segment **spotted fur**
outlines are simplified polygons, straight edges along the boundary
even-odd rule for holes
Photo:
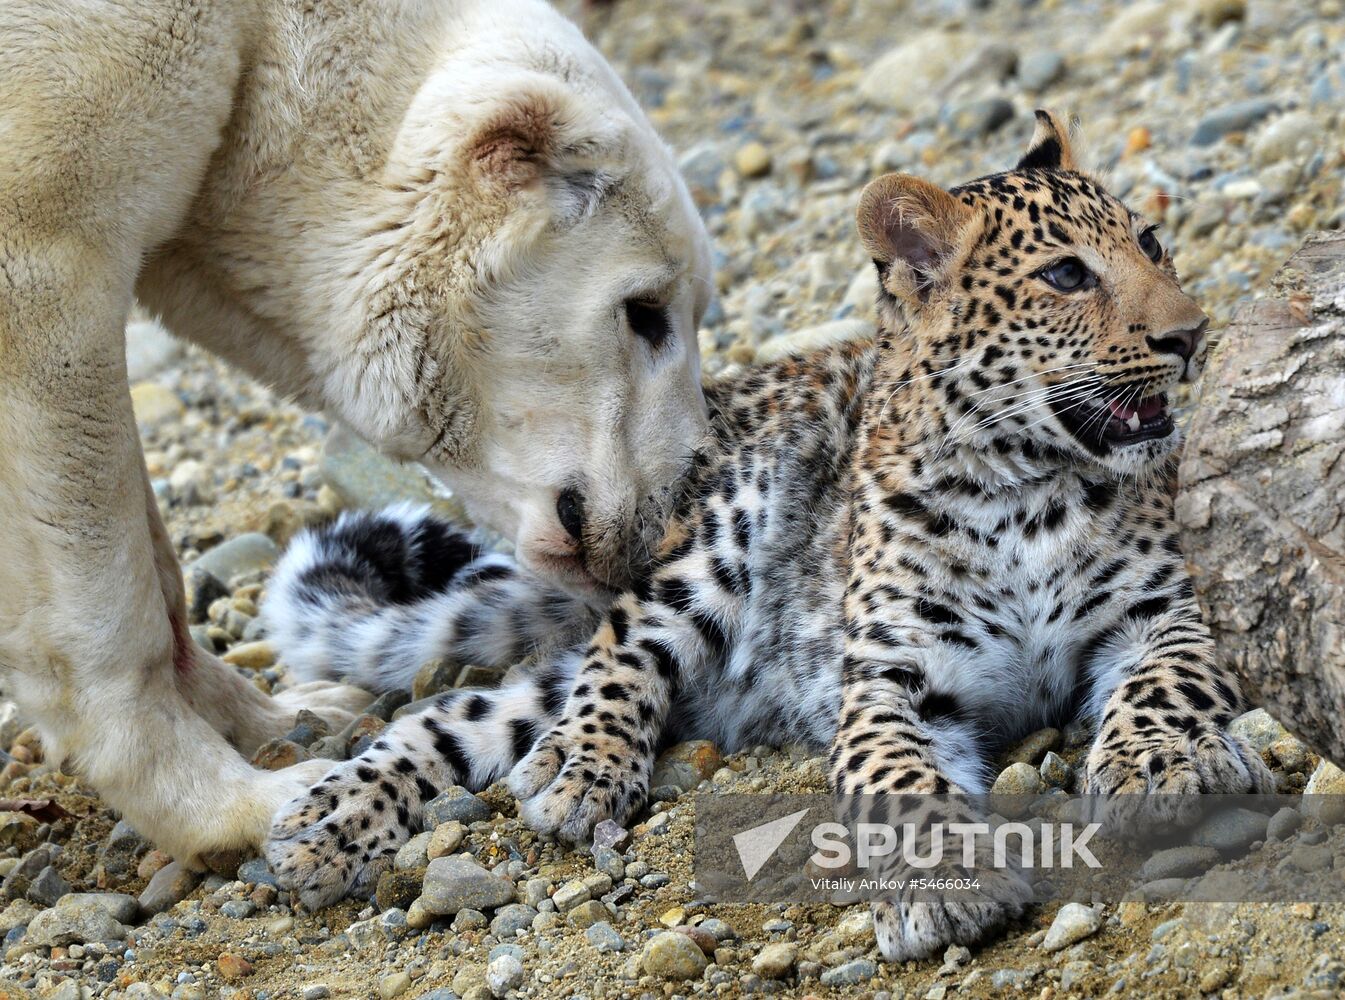
[[[277,818],[267,856],[310,906],[369,887],[394,850],[418,826],[422,802],[451,783],[475,788],[506,777],[529,824],[580,841],[601,818],[625,819],[642,803],[660,744],[703,737],[731,750],[757,743],[801,742],[828,749],[837,793],[983,791],[996,753],[1029,730],[1083,719],[1098,729],[1083,781],[1090,792],[1240,792],[1267,787],[1265,767],[1223,728],[1240,707],[1236,685],[1216,663],[1177,545],[1168,485],[1176,436],[1162,394],[1197,376],[1204,352],[1204,316],[1180,291],[1170,260],[1141,220],[1074,166],[1065,129],[1043,112],[1028,155],[1016,169],[946,191],[910,177],[880,177],[860,199],[859,232],[881,275],[879,338],[779,362],[707,387],[714,437],[695,460],[651,574],[613,601],[578,645],[540,611],[566,599],[496,556],[488,587],[440,566],[434,587],[393,588],[418,539],[446,530],[408,514],[356,516],[287,557],[275,598],[291,621],[285,657],[377,683],[379,648],[393,659],[384,682],[403,683],[412,661],[433,655],[511,662],[527,646],[542,647],[535,666],[499,690],[451,692],[426,711],[398,721],[360,758],[340,765]],[[1017,911],[1018,903],[964,905],[897,898],[874,907],[880,949],[893,961],[929,954],[954,941],[972,942]],[[481,624],[503,631],[483,645]],[[571,603],[577,628],[589,612]]]

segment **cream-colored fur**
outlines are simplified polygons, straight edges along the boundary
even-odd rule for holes
[[[287,728],[302,705],[339,717],[363,704],[362,692],[318,684],[269,700],[186,638],[181,575],[148,486],[126,385],[122,323],[136,296],[175,330],[315,408],[324,408],[389,454],[423,461],[457,489],[477,518],[516,539],[522,561],[578,589],[621,582],[643,550],[642,532],[705,426],[694,331],[709,294],[707,241],[670,156],[611,69],[568,22],[537,0],[68,0],[9,0],[0,7],[0,684],[39,725],[51,753],[71,761],[136,828],[182,859],[260,842],[275,808],[310,784],[312,768],[258,773],[240,755]],[[633,334],[624,316],[628,298],[663,306],[669,333],[661,346]],[[557,521],[557,495],[568,488],[584,495],[583,541],[572,540]]]

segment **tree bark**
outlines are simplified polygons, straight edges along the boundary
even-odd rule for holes
[[[1242,308],[1221,339],[1204,383],[1181,463],[1177,514],[1196,591],[1221,655],[1236,672],[1250,701],[1263,705],[1291,731],[1340,765],[1345,759],[1345,483],[1345,233],[1326,233],[1311,237],[1277,274],[1266,298]]]

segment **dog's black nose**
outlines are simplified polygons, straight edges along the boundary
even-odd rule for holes
[[[1151,335],[1146,338],[1149,345],[1154,352],[1159,353],[1174,354],[1188,362],[1195,353],[1208,325],[1208,320],[1194,327],[1169,331],[1157,337]]]
[[[583,524],[584,520],[583,507],[583,495],[577,490],[570,487],[560,492],[556,505],[557,517],[564,530],[576,541],[582,541]]]

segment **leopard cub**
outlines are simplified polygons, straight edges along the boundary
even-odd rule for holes
[[[371,888],[399,845],[420,826],[423,803],[451,784],[479,788],[505,778],[533,828],[581,842],[602,818],[626,819],[645,799],[654,757],[663,743],[700,737],[732,750],[759,743],[808,743],[828,750],[837,793],[984,791],[995,754],[1030,730],[1082,719],[1097,729],[1082,780],[1087,792],[1245,792],[1269,788],[1265,766],[1224,728],[1240,707],[1235,683],[1217,663],[1178,549],[1168,485],[1177,437],[1168,394],[1199,376],[1207,350],[1205,314],[1183,292],[1155,229],[1075,165],[1066,129],[1042,111],[1030,147],[1016,168],[946,190],[911,176],[889,175],[870,183],[858,204],[858,232],[881,277],[878,337],[753,369],[706,386],[713,430],[689,472],[653,563],[630,590],[595,601],[557,590],[505,556],[480,552],[450,526],[411,509],[352,515],[296,542],[276,573],[265,613],[291,672],[307,679],[337,675],[375,689],[404,686],[428,658],[508,666],[537,653],[498,690],[457,690],[389,726],[369,749],[333,770],[277,815],[266,854],[285,883],[311,907]],[[877,940],[887,959],[905,960],[979,938],[1020,909],[1018,902],[964,904],[897,897],[875,905]]]

